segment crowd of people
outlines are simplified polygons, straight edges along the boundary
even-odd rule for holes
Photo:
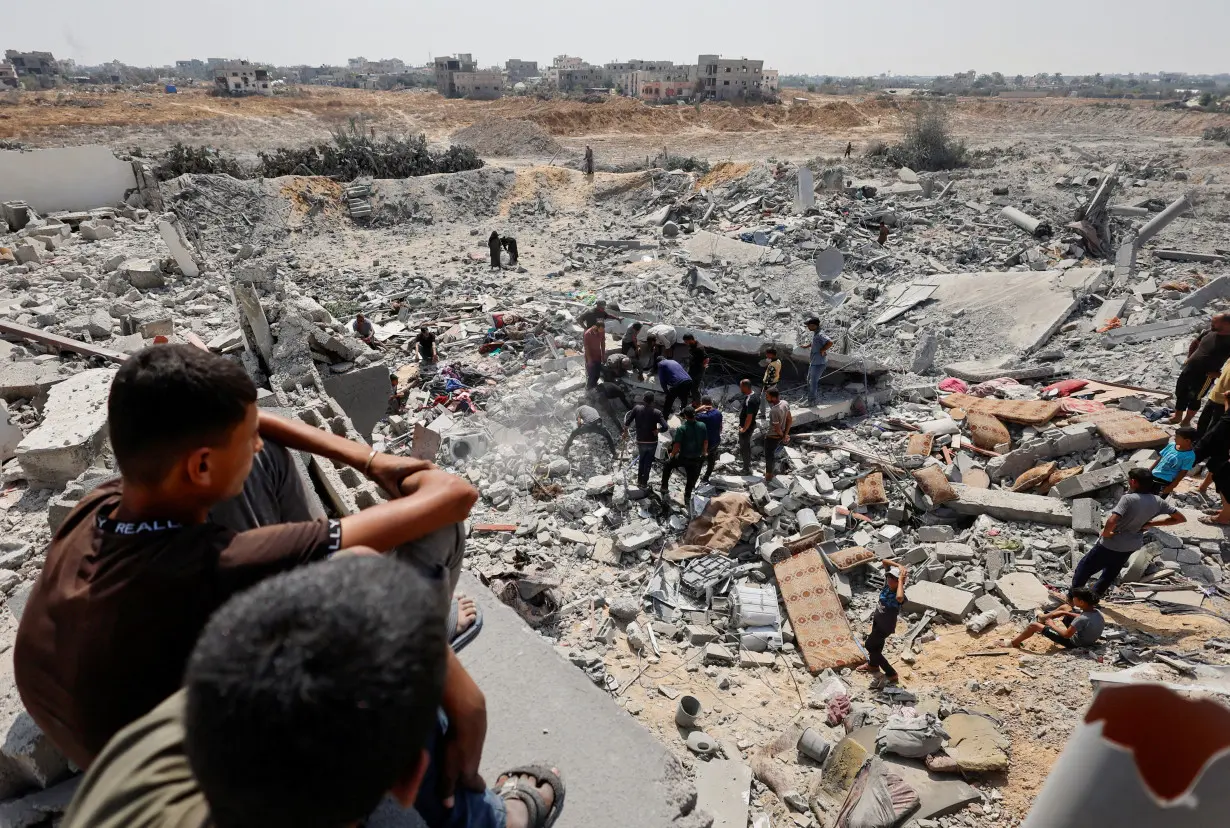
[[[477,771],[487,728],[485,697],[454,655],[482,625],[473,600],[455,593],[464,551],[463,522],[479,495],[467,482],[424,461],[392,455],[257,408],[256,388],[239,363],[188,345],[157,345],[130,356],[114,377],[108,401],[109,438],[121,476],[84,495],[54,536],[20,622],[13,666],[23,704],[50,740],[86,775],[62,824],[71,828],[350,826],[366,818],[386,796],[417,810],[428,826],[546,828],[558,818],[566,793],[557,767],[510,767],[489,790]],[[337,520],[314,516],[288,450],[310,452],[356,469],[383,487],[393,499]]]

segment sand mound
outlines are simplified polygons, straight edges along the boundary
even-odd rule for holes
[[[562,146],[537,124],[524,120],[494,118],[485,120],[454,133],[451,137],[454,143],[470,146],[482,156],[511,157],[542,155],[554,155],[563,150]]]

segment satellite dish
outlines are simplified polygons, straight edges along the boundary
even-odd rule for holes
[[[817,255],[814,261],[816,269],[821,281],[826,282],[836,279],[841,273],[844,267],[844,256],[840,250],[834,247],[830,247]]]

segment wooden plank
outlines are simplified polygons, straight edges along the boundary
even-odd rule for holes
[[[118,363],[122,363],[128,358],[128,354],[123,353],[54,334],[6,320],[0,320],[0,333],[40,343],[56,349],[69,351]]]

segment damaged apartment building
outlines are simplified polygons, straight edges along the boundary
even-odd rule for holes
[[[235,96],[250,95],[273,95],[271,71],[268,66],[251,63],[245,60],[228,61],[215,67],[213,71],[215,89],[219,94]]]
[[[493,100],[503,97],[504,77],[500,70],[478,70],[477,64],[470,53],[461,53],[456,55],[436,57],[434,61],[434,72],[437,92],[445,98],[466,98],[480,100]]]

